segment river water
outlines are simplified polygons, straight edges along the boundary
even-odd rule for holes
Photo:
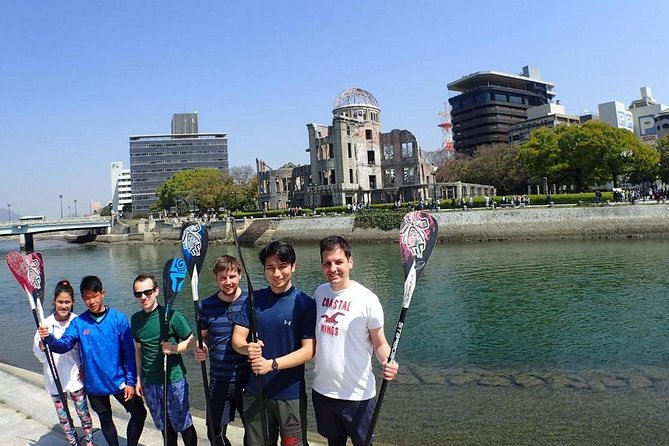
[[[399,380],[390,384],[377,430],[381,442],[402,445],[551,445],[596,445],[667,444],[669,436],[666,420],[669,409],[669,306],[667,302],[669,240],[624,240],[555,241],[437,245],[416,287],[397,356],[402,368]],[[141,271],[160,275],[164,261],[180,253],[180,245],[70,245],[60,241],[36,240],[36,248],[44,254],[48,291],[63,277],[76,284],[83,275],[99,274],[107,291],[106,303],[130,315],[140,308],[131,293],[132,278]],[[390,341],[400,310],[403,280],[397,245],[354,245],[354,278],[379,294],[386,313],[386,333]],[[34,326],[26,299],[7,268],[0,268],[0,326],[5,334],[0,360],[31,370],[41,371],[30,350]],[[298,260],[294,283],[309,294],[323,281],[316,244],[296,246]],[[199,366],[187,355],[193,406],[203,408]],[[255,248],[242,250],[256,289],[265,285]],[[192,302],[187,284],[174,305],[193,321]],[[206,270],[199,284],[202,298],[216,290],[212,275]],[[207,264],[220,254],[237,254],[231,245],[210,245]],[[19,247],[16,240],[1,240],[0,255]],[[79,299],[75,310],[84,311]]]

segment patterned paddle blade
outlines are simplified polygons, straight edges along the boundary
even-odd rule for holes
[[[27,267],[28,275],[28,282],[31,287],[31,295],[42,302],[44,301],[46,281],[45,280],[45,274],[43,257],[41,253],[37,252],[33,252],[25,255],[24,259]]]
[[[17,281],[24,290],[25,291],[30,293],[31,291],[30,286],[28,280],[28,276],[27,265],[22,254],[16,251],[11,251],[6,256],[6,261],[9,268],[11,272]]]
[[[204,262],[208,246],[208,231],[203,225],[198,224],[194,225],[191,225],[185,228],[182,234],[182,247],[183,255],[187,265],[188,272],[193,278],[193,272],[196,267],[198,275],[202,270],[202,266]]]
[[[180,257],[175,257],[166,261],[163,270],[163,292],[165,301],[166,313],[167,315],[177,295],[180,291],[184,283],[187,273],[187,263]]]
[[[436,220],[431,214],[420,211],[414,211],[406,214],[403,218],[400,229],[400,235],[399,239],[402,264],[405,278],[411,274],[412,268],[415,268],[416,279],[420,276],[430,256],[438,238],[438,226]]]

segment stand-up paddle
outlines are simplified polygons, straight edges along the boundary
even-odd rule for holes
[[[233,217],[230,217],[229,222],[230,226],[231,224],[233,236],[239,259],[242,265],[246,277],[248,290],[249,314],[251,341],[257,344],[258,338],[258,333],[256,319],[256,312],[254,295],[252,283],[244,261]],[[264,395],[262,387],[262,379],[260,375],[256,374],[260,410],[263,433],[263,445],[268,445],[269,439],[269,427],[265,410]]]
[[[199,273],[201,273],[208,246],[208,231],[203,225],[198,224],[188,226],[183,230],[182,237],[182,252],[187,265],[188,272],[191,277],[191,289],[194,308],[194,314],[196,325],[198,348],[203,349],[203,342],[199,312]],[[205,412],[207,425],[210,432],[214,433],[214,423],[212,418],[206,362],[200,361],[205,399]],[[219,433],[220,444],[224,444],[222,433]]]
[[[44,264],[41,253],[35,252],[28,254],[24,257],[21,253],[15,251],[7,254],[6,259],[9,268],[12,273],[26,294],[37,329],[41,326],[44,318],[43,309],[43,305],[45,281]],[[50,348],[47,344],[43,342],[47,362],[68,420],[71,427],[75,429],[74,424],[67,401],[52,353]],[[77,445],[81,444],[80,443],[75,431],[74,437]]]
[[[422,272],[432,252],[438,237],[438,224],[432,215],[421,211],[414,211],[406,214],[401,223],[399,240],[402,264],[405,276],[403,302],[392,344],[388,362],[392,362],[395,357],[404,325],[405,316],[409,307],[417,279]],[[365,443],[366,446],[371,445],[374,429],[380,412],[388,381],[384,379],[380,389]]]
[[[171,315],[170,311],[173,304],[184,283],[187,273],[187,266],[185,261],[179,257],[175,257],[166,262],[163,269],[163,291],[165,302],[165,314],[163,324],[163,341],[167,343],[169,336],[169,326]],[[163,419],[163,431],[164,445],[167,446],[168,405],[168,387],[169,383],[168,360],[168,354],[164,354],[163,366],[164,376],[163,399],[164,418]]]

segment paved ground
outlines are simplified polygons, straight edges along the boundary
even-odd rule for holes
[[[42,377],[35,373],[0,363],[0,443],[4,446],[68,446],[58,422],[53,404],[42,384]],[[156,430],[149,414],[140,442],[144,446],[159,446],[163,444],[161,433]],[[127,423],[125,413],[120,405],[116,405],[115,422],[120,436],[123,437]],[[228,429],[228,437],[234,445],[242,445],[243,428],[231,425]],[[199,444],[207,445],[205,421],[200,418],[194,418],[195,426],[200,439]],[[97,445],[107,445],[99,429],[94,436]],[[317,440],[310,439],[310,445],[324,444]],[[93,415],[94,427],[99,427],[97,417]],[[76,426],[78,420],[70,404]],[[125,438],[121,438],[121,446],[126,446]]]

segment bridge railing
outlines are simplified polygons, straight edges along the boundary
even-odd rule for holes
[[[112,217],[90,216],[86,216],[84,217],[67,217],[62,219],[58,218],[46,219],[42,221],[36,221],[24,222],[17,220],[4,221],[0,221],[0,227],[8,227],[20,225],[26,225],[37,224],[41,225],[58,224],[67,223],[90,222],[109,222]]]

